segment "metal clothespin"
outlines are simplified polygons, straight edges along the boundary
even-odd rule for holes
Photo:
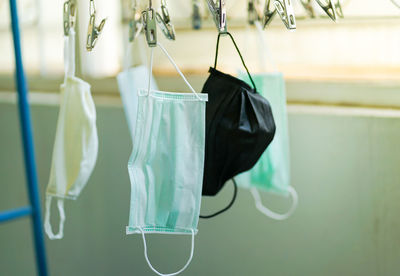
[[[210,11],[213,17],[213,19],[216,25],[219,32],[220,33],[227,33],[226,15],[226,11],[225,0],[217,0],[217,2],[214,2],[214,0],[207,0],[207,3]]]
[[[324,3],[320,1],[322,0],[315,0],[318,4],[325,12],[333,21],[336,21],[337,17],[336,12],[336,8],[334,4],[333,5],[333,0],[326,0],[324,1],[328,1]]]
[[[200,7],[199,0],[192,0],[193,13],[192,14],[192,25],[193,29],[197,30],[201,28],[202,22],[202,20],[200,12]]]
[[[301,3],[303,7],[307,13],[311,18],[315,18],[316,17],[314,9],[312,5],[311,0],[300,0]]]
[[[175,40],[175,31],[173,26],[170,21],[170,18],[168,10],[166,4],[165,0],[161,0],[161,16],[160,13],[156,12],[156,20],[162,31],[166,37],[166,38],[171,40]]]
[[[132,7],[132,15],[129,21],[129,42],[133,42],[138,35],[139,35],[143,28],[143,25],[141,20],[141,16],[137,9],[137,4],[136,0],[135,0]]]
[[[86,47],[87,51],[91,51],[94,47],[103,28],[105,24],[106,19],[104,19],[100,22],[99,26],[96,27],[95,23],[96,17],[96,11],[94,3],[94,0],[90,0],[90,5],[89,10],[90,16],[88,28],[87,35]]]
[[[270,4],[271,0],[266,0],[264,8],[263,17],[263,28],[265,29],[270,23],[274,17],[276,15],[277,11],[276,9],[272,10],[271,11]]]
[[[76,20],[76,4],[75,0],[68,0],[64,2],[63,9],[63,21],[64,35],[67,36],[68,36],[70,28],[74,28],[74,27]]]
[[[146,40],[149,47],[156,47],[157,45],[157,40],[156,17],[156,13],[152,7],[152,2],[153,1],[149,0],[149,7],[148,9],[143,11],[142,14],[142,21],[143,27],[145,31]]]
[[[292,0],[274,0],[274,5],[276,9],[278,14],[288,30],[295,30],[296,28],[296,23],[294,11],[291,1]]]

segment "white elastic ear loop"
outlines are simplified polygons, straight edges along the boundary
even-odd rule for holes
[[[250,190],[253,197],[254,198],[256,207],[260,212],[269,217],[276,220],[285,220],[291,216],[296,209],[298,205],[298,196],[296,191],[293,187],[289,186],[288,191],[291,196],[292,200],[292,205],[288,211],[288,212],[284,214],[280,214],[273,211],[264,206],[261,199],[259,192],[256,188],[251,188]]]
[[[59,212],[60,219],[59,226],[59,232],[56,234],[54,234],[50,223],[50,210],[52,198],[51,196],[47,196],[46,198],[45,215],[45,220],[44,225],[45,231],[48,236],[50,240],[58,239],[62,239],[63,237],[63,233],[65,218],[64,203],[64,199],[59,198],[57,201],[57,204]]]
[[[265,37],[265,33],[262,28],[261,24],[259,21],[255,21],[255,25],[257,30],[260,41],[259,52],[260,52],[261,60],[261,68],[266,71],[266,65],[268,64],[268,60],[271,65],[272,69],[274,72],[278,72],[278,68],[274,60],[271,55],[271,53],[266,41]]]
[[[163,46],[162,46],[158,41],[157,44],[161,49],[167,57],[171,63],[174,67],[175,69],[180,75],[184,81],[191,91],[193,93],[194,93],[198,100],[203,101],[199,96],[198,94],[193,88],[187,80],[176,64]]]
[[[64,84],[67,78],[68,77],[73,77],[75,74],[75,32],[73,28],[70,28],[68,36],[65,36],[64,39]]]
[[[152,265],[149,260],[147,252],[147,246],[145,236],[143,229],[139,228],[140,232],[141,232],[144,246],[144,252],[145,258],[149,266],[157,275],[164,276],[173,276],[179,274],[185,270],[187,268],[191,261],[193,256],[194,250],[194,231],[195,230],[191,229],[192,234],[191,247],[191,249],[190,256],[187,262],[184,266],[183,268],[176,272],[168,274],[163,274],[157,271]]]
[[[148,75],[148,88],[147,95],[149,95],[151,88],[151,81],[152,73],[153,61],[154,47],[151,47],[150,58],[150,63]]]

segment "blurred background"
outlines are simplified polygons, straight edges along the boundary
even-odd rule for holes
[[[228,29],[234,36],[251,73],[277,69],[285,75],[288,109],[291,153],[292,183],[299,195],[299,208],[287,221],[279,222],[267,218],[257,211],[249,190],[239,190],[237,203],[227,212],[211,220],[200,220],[193,261],[183,275],[400,275],[400,169],[400,59],[400,9],[389,0],[342,0],[344,17],[334,24],[316,4],[316,18],[310,18],[298,1],[293,1],[297,22],[297,30],[289,33],[277,15],[262,34],[247,22],[247,0],[226,0]],[[96,0],[97,19],[108,18],[94,50],[87,53],[85,46],[90,1],[78,0],[78,22],[77,75],[91,84],[97,111],[97,124],[99,135],[99,155],[93,175],[78,200],[65,203],[67,219],[64,239],[56,241],[45,240],[51,275],[153,275],[143,256],[143,245],[140,235],[124,235],[128,221],[130,186],[127,167],[131,144],[115,77],[122,70],[127,47],[127,12],[130,1]],[[59,87],[63,79],[63,0],[18,0],[24,63],[29,83],[36,157],[43,206],[45,189],[48,181],[59,103]],[[0,0],[0,210],[13,208],[27,203],[23,162],[14,80],[14,62],[8,1]],[[159,38],[196,90],[200,91],[207,76],[208,67],[213,65],[217,32],[204,2],[200,1],[202,27],[199,31],[192,28],[192,2],[188,0],[168,0],[168,7],[176,32],[176,41],[168,41],[159,33]],[[25,218],[9,224],[0,224],[0,275],[36,275],[29,218]],[[190,247],[190,237],[153,235],[148,237],[149,257],[160,271],[176,271],[186,262]],[[155,50],[154,73],[159,89],[167,91],[186,91],[186,87],[161,51]],[[218,68],[235,75],[243,67],[229,39],[222,39]],[[207,213],[225,206],[233,192],[228,184],[218,197],[202,199],[202,212]],[[284,212],[290,205],[290,200],[263,193],[263,199],[273,209]],[[149,56],[138,52],[141,45],[147,48],[142,34],[133,48],[132,65],[139,64]],[[260,35],[266,40],[266,45],[260,45]],[[138,1],[141,7],[146,7],[147,1]],[[152,1],[155,7],[159,8],[159,1]]]

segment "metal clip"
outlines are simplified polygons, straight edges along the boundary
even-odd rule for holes
[[[315,18],[316,17],[314,9],[312,5],[311,0],[300,0],[301,3],[303,7],[307,13],[311,18]]]
[[[166,23],[163,19],[161,15],[157,12],[156,13],[156,20],[162,31],[166,37],[166,38],[171,40],[175,40],[175,31],[173,25],[170,23]]]
[[[199,0],[192,0],[193,13],[192,14],[192,25],[193,29],[197,30],[201,28],[202,22],[201,14],[200,13]]]
[[[170,17],[168,11],[165,0],[162,0],[161,3],[161,11],[162,17],[157,11],[156,14],[156,20],[162,31],[166,37],[166,38],[171,40],[175,40],[175,31],[173,26],[170,21]]]
[[[91,51],[94,47],[103,28],[105,24],[106,19],[103,19],[97,27],[95,25],[96,15],[96,11],[94,3],[94,0],[90,0],[90,9],[89,7],[90,16],[88,28],[86,46],[87,51]]]
[[[166,3],[166,0],[161,0],[161,9],[163,21],[167,24],[170,23],[170,18]]]
[[[76,19],[76,5],[75,0],[66,0],[68,1],[64,2],[63,9],[63,21],[64,35],[67,36],[68,36],[70,28],[74,28],[75,23]]]
[[[264,8],[263,17],[263,28],[265,29],[270,23],[274,17],[276,15],[277,11],[276,9],[272,10],[270,8],[270,0],[266,0]]]
[[[147,43],[149,47],[156,47],[157,45],[157,39],[156,20],[155,11],[150,7],[150,8],[142,12],[142,21],[145,32],[146,38]]]
[[[321,0],[316,0],[316,1],[318,4],[325,12],[333,21],[336,21],[337,16],[336,13],[336,8],[332,1],[333,0],[325,0],[329,2],[325,4],[320,1]]]
[[[227,33],[226,17],[226,13],[225,0],[217,0],[218,6],[214,2],[214,0],[207,0],[207,2],[209,9],[213,16],[214,21],[219,32],[220,33]]]
[[[276,9],[278,14],[288,30],[295,30],[296,28],[296,23],[294,11],[293,7],[291,3],[291,0],[274,0],[274,5]]]
[[[137,12],[136,7],[136,6],[132,8],[132,16],[130,20],[129,21],[129,42],[131,42],[135,40],[143,29],[143,25],[141,20],[141,16],[139,12]]]

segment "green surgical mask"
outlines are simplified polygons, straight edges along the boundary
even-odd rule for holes
[[[255,200],[257,209],[269,217],[274,219],[281,220],[288,218],[293,212],[297,205],[297,194],[293,187],[290,186],[290,176],[289,141],[286,104],[285,85],[282,73],[262,73],[264,74],[252,75],[254,82],[258,88],[258,92],[266,98],[270,102],[276,126],[276,131],[274,139],[253,168],[250,170],[239,175],[235,178],[239,187],[250,189]],[[291,195],[293,200],[292,208],[285,214],[279,214],[272,211],[265,207],[261,201],[259,191],[265,191],[285,196]],[[245,81],[249,82],[248,75],[240,72],[239,77]]]
[[[145,234],[155,233],[162,234],[187,234],[192,236],[192,247],[189,259],[184,267],[177,272],[168,275],[175,275],[183,271],[189,264],[193,256],[194,244],[194,236],[197,232],[200,208],[203,177],[205,141],[205,111],[208,95],[195,92],[161,44],[157,46],[162,50],[188,85],[192,93],[175,93],[151,90],[149,85],[148,89],[141,89],[138,93],[138,106],[133,145],[133,150],[128,164],[128,168],[131,184],[131,198],[129,224],[126,229],[127,234],[137,233],[142,235],[146,260],[151,269],[159,275],[164,275],[153,268],[148,258]],[[153,48],[151,48],[151,61],[153,56]],[[150,64],[149,77],[151,72],[152,60]]]

